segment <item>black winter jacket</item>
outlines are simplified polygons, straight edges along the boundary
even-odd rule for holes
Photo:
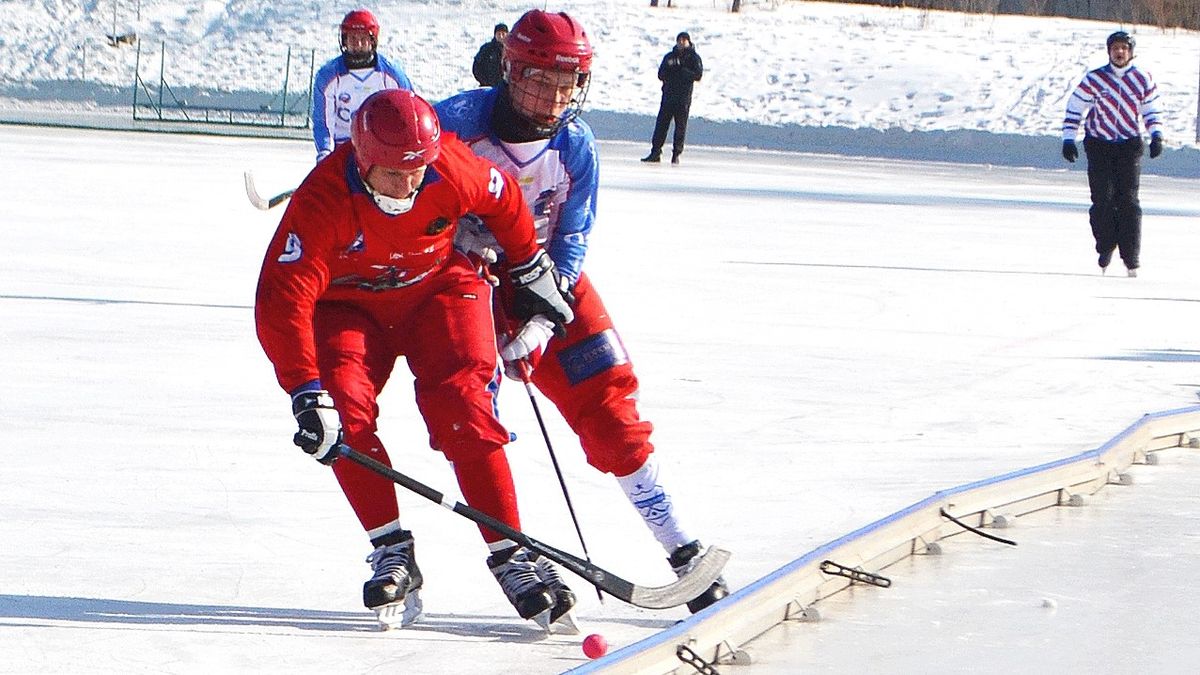
[[[694,83],[701,79],[703,72],[702,60],[694,48],[689,46],[685,49],[675,48],[664,56],[658,71],[658,78],[663,82],[662,87],[664,98],[679,100],[690,100]]]
[[[501,62],[503,51],[503,43],[494,39],[480,46],[473,62],[472,73],[481,86],[497,86],[503,79]]]

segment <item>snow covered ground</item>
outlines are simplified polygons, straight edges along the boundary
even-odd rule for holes
[[[579,0],[546,9],[566,8],[588,28],[597,54],[588,108],[595,112],[654,115],[658,104],[657,66],[679,31],[689,31],[705,63],[706,73],[695,94],[693,115],[714,122],[731,122],[781,128],[840,128],[926,132],[973,131],[1038,137],[1059,135],[1067,95],[1087,70],[1104,64],[1104,38],[1115,29],[1132,30],[1138,38],[1137,62],[1160,82],[1169,147],[1195,146],[1200,35],[1195,32],[1060,18],[978,15],[793,0],[746,2],[742,13],[729,13],[727,1],[675,0],[672,7],[651,8],[646,0]],[[137,33],[142,48],[141,77],[157,84],[162,46],[166,45],[165,78],[173,88],[193,87],[215,91],[280,92],[288,48],[294,48],[292,88],[307,71],[307,53],[314,49],[318,64],[336,54],[337,24],[352,4],[255,0],[132,0],[92,3],[41,0],[7,4],[0,20],[0,95],[22,100],[98,99],[127,106],[136,65],[135,47],[107,47],[106,34]],[[471,58],[499,20],[511,24],[532,4],[523,0],[382,0],[367,4],[382,21],[382,51],[401,60],[419,91],[433,100],[476,85],[470,74]],[[796,135],[775,140],[780,149],[812,150]],[[116,88],[103,93],[90,85]]]
[[[824,543],[942,489],[1095,448],[1147,412],[1188,406],[1200,388],[1200,352],[1188,327],[1195,307],[1196,181],[1155,177],[1143,183],[1146,224],[1141,278],[1098,275],[1086,221],[1087,191],[1080,173],[695,148],[681,167],[642,165],[640,144],[605,143],[600,220],[588,264],[644,380],[643,408],[691,529],[735,552],[725,576],[738,589]],[[254,168],[264,193],[293,186],[311,165],[307,142],[0,126],[5,265],[0,266],[0,364],[9,455],[0,484],[0,672],[486,672],[555,673],[584,663],[577,637],[543,639],[514,617],[484,566],[475,527],[414,495],[401,494],[406,523],[418,536],[428,620],[409,630],[381,635],[358,603],[368,546],[328,471],[290,445],[294,421],[254,336],[250,304],[261,257],[279,213],[252,210],[242,192],[241,171]],[[914,640],[933,641],[934,671],[968,671],[979,635],[887,618],[892,606],[850,603],[799,643],[807,648],[774,658],[799,671],[845,672],[868,656],[880,664]],[[607,478],[586,467],[569,431],[550,413],[550,430],[595,561],[632,581],[657,585],[671,578],[662,554]],[[571,551],[575,536],[523,389],[509,386],[502,396],[504,421],[520,436],[510,448],[528,532]],[[451,494],[454,481],[443,459],[429,450],[406,382],[398,376],[383,397],[382,435],[404,472]],[[667,627],[687,613],[602,604],[577,580],[585,632],[603,632],[617,649]],[[1080,541],[1107,554],[1064,556],[1098,574],[1128,560],[1120,537]],[[1007,652],[989,647],[989,667],[1027,668],[1039,655],[1036,644]],[[1141,600],[1182,613],[1137,619],[1186,626],[1196,603],[1165,603],[1161,587]],[[1071,622],[1108,617],[1105,589],[1096,587]],[[970,619],[1019,633],[1029,616],[999,612]],[[859,641],[856,610],[884,624]],[[1193,499],[1182,495],[1162,507],[1189,514]],[[938,573],[948,580],[971,568],[951,565]],[[1068,521],[1051,536],[1070,537]],[[1093,624],[1092,636],[1117,629]]]
[[[708,0],[681,0],[652,11],[643,0],[586,0],[569,5],[592,33],[598,61],[587,116],[605,141],[600,219],[588,265],[640,370],[645,415],[695,531],[735,552],[726,577],[740,588],[817,546],[944,488],[1095,448],[1144,413],[1191,404],[1200,385],[1200,352],[1187,329],[1195,303],[1197,34],[1137,27],[1139,61],[1163,87],[1170,151],[1149,163],[1141,192],[1146,213],[1142,277],[1096,275],[1081,165],[1065,170],[1054,141],[1068,90],[1086,69],[1103,64],[1104,22],[962,15],[812,2],[751,3],[737,16]],[[312,165],[308,142],[0,126],[4,256],[0,271],[0,367],[9,452],[0,480],[0,672],[491,672],[556,673],[584,663],[577,638],[541,639],[513,616],[487,572],[474,526],[413,495],[400,495],[427,577],[427,620],[412,630],[380,635],[358,601],[366,544],[329,473],[290,445],[293,420],[254,337],[250,306],[261,255],[279,214],[253,211],[241,191],[241,171],[255,169],[263,193],[292,187]],[[1146,504],[1183,520],[1168,543],[1139,540],[1139,564],[1176,579],[1195,534],[1193,492],[1158,494],[1140,480],[1101,514],[1119,523],[1112,534],[1077,516],[1035,532],[1062,546],[1033,544],[1045,558],[987,557],[937,570],[964,594],[915,574],[877,606],[866,593],[836,600],[819,626],[792,626],[751,672],[862,672],[907,650],[925,672],[1062,672],[1061,635],[1121,644],[1112,616],[1164,629],[1137,632],[1137,645],[1102,652],[1110,671],[1176,670],[1154,655],[1179,653],[1196,603],[1160,584],[1112,594],[1131,555],[1128,533],[1153,529],[1130,515]],[[5,4],[0,24],[0,119],[59,121],[86,111],[126,118],[134,51],[103,46],[105,33],[137,31],[148,53],[169,42],[172,86],[274,91],[287,45],[332,57],[338,18],[350,7],[311,2],[142,0],[112,4],[47,1]],[[512,23],[529,4],[506,0],[377,2],[386,51],[401,58],[422,92],[435,99],[470,85],[469,59],[497,20]],[[595,561],[638,583],[665,583],[671,573],[610,480],[585,466],[569,432],[551,412],[550,430]],[[697,90],[690,146],[682,167],[640,165],[658,96],[654,69],[678,30],[691,31],[708,70]],[[529,533],[572,551],[575,537],[523,388],[506,388],[504,420],[520,437],[510,448]],[[443,491],[454,487],[446,462],[428,449],[406,383],[399,377],[384,395],[384,438],[407,472]],[[686,613],[641,611],[597,599],[578,581],[585,630],[603,632],[617,649],[669,626]],[[1075,575],[1004,588],[998,581],[1059,564]],[[1059,614],[1038,611],[1041,596],[1057,598]],[[900,161],[895,158],[947,158],[977,165]],[[1181,468],[1144,467],[1166,483]],[[738,145],[824,153],[745,152]],[[1079,578],[1104,580],[1070,591]]]

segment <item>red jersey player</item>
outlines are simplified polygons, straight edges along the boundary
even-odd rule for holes
[[[431,446],[451,461],[463,496],[470,505],[517,529],[520,525],[512,477],[503,447],[510,437],[493,412],[498,370],[490,288],[463,254],[452,248],[458,218],[469,212],[483,218],[517,264],[511,276],[519,291],[512,310],[525,317],[545,313],[566,324],[574,317],[558,289],[555,266],[535,242],[533,222],[518,185],[488,161],[478,158],[452,134],[443,135],[431,104],[408,90],[392,89],[368,96],[353,119],[350,139],[314,168],[296,191],[267,250],[258,285],[255,312],[258,336],[282,386],[290,395],[299,429],[293,441],[333,471],[375,550],[368,558],[375,574],[363,587],[364,602],[386,625],[407,624],[420,616],[422,575],[415,561],[412,533],[401,527],[393,483],[353,462],[335,462],[342,442],[389,465],[388,455],[376,433],[377,398],[401,355],[415,378],[416,402],[428,429]],[[490,554],[487,564],[521,617],[547,625],[556,598],[542,577],[550,562],[481,526]]]

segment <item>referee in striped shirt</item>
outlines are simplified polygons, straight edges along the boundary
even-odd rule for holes
[[[1063,127],[1063,158],[1073,163],[1079,155],[1075,140],[1082,125],[1092,206],[1089,213],[1101,274],[1106,270],[1117,249],[1130,277],[1136,277],[1140,265],[1141,209],[1138,196],[1143,148],[1141,126],[1143,122],[1151,137],[1149,152],[1151,158],[1159,157],[1164,147],[1159,114],[1157,88],[1150,74],[1133,66],[1135,39],[1125,31],[1117,31],[1107,38],[1108,64],[1087,73],[1068,100]]]

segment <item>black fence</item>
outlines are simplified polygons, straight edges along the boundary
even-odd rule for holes
[[[298,54],[308,62],[295,62],[293,48],[288,48],[280,89],[272,94],[245,92],[215,92],[194,88],[174,88],[168,83],[166,43],[160,43],[157,81],[149,81],[142,76],[142,48],[139,40],[137,49],[133,98],[133,119],[140,121],[181,122],[281,128],[308,128],[311,122],[313,76],[315,71],[315,49]],[[307,77],[293,77],[293,70],[298,67]]]

